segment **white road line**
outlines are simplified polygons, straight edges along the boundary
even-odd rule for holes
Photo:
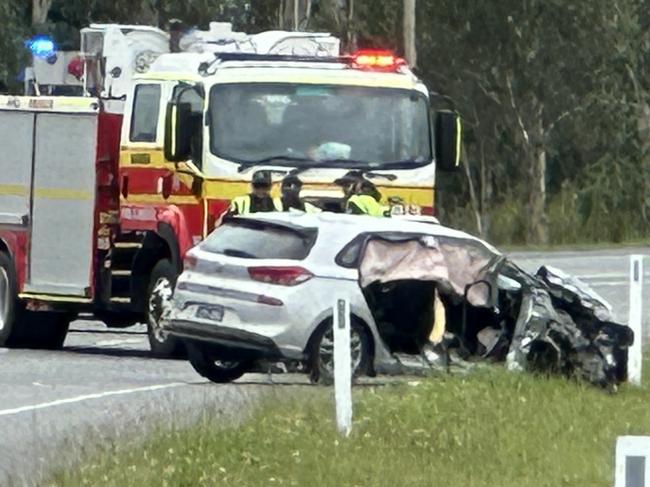
[[[0,410],[0,417],[13,415],[63,405],[114,396],[124,395],[142,392],[148,392],[189,385],[193,385],[193,383],[176,382],[176,383],[161,384],[137,388],[125,389],[92,394],[83,395],[49,402],[19,407],[10,409]]]

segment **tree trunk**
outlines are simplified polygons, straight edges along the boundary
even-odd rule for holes
[[[486,159],[484,139],[481,138],[478,142],[479,147],[480,177],[480,188],[479,207],[481,226],[480,225],[481,232],[480,236],[488,239],[490,231],[490,218],[489,207],[493,197],[493,190],[491,170],[492,166],[487,163]]]
[[[40,25],[45,23],[53,0],[32,0],[32,26]]]
[[[548,244],[548,225],[546,211],[546,168],[545,131],[543,119],[543,104],[540,102],[535,112],[535,116],[530,133],[531,138],[528,152],[529,172],[531,187],[529,197],[530,221],[530,233],[531,243],[540,244]]]
[[[403,3],[404,10],[403,23],[404,45],[405,57],[408,64],[413,68],[415,68],[417,63],[416,36],[416,0],[404,0]]]
[[[478,199],[476,193],[472,176],[471,171],[467,157],[462,157],[462,164],[464,168],[466,177],[467,178],[470,197],[470,203],[475,219],[475,223],[477,228],[477,232],[481,237],[485,236],[483,234],[482,222]],[[464,146],[462,149],[462,153],[466,153]]]

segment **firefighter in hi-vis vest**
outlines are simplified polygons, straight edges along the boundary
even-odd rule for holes
[[[364,178],[362,173],[355,171],[351,171],[341,178],[336,180],[335,183],[343,187],[345,198],[345,212],[351,214],[362,214],[379,217],[390,216],[390,207],[381,204],[381,194],[373,183]]]
[[[232,200],[228,213],[231,215],[243,215],[251,213],[282,211],[282,209],[278,202],[271,197],[272,179],[271,173],[266,170],[259,170],[253,174],[251,184],[252,192],[246,195],[237,197]]]
[[[295,175],[289,174],[282,180],[281,189],[281,197],[276,200],[276,207],[280,207],[282,211],[300,211],[308,213],[320,213],[322,210],[316,206],[308,202],[304,201],[300,198],[300,194],[303,182]]]

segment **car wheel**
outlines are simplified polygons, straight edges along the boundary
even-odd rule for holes
[[[148,291],[146,317],[148,337],[152,354],[158,357],[172,357],[180,355],[182,351],[182,344],[177,340],[167,334],[161,327],[161,320],[165,311],[169,309],[177,276],[176,271],[170,260],[164,259],[158,262],[154,267],[151,273]]]
[[[251,363],[247,361],[224,361],[220,360],[200,345],[192,343],[187,343],[186,346],[188,353],[189,360],[193,368],[202,376],[216,383],[225,383],[232,382],[251,370]]]
[[[332,320],[330,319],[316,331],[311,341],[311,349],[309,353],[310,369],[310,378],[312,382],[327,385],[332,384],[334,380],[334,340]],[[353,321],[351,325],[351,334],[350,338],[351,352],[351,364],[353,377],[357,377],[366,374],[368,370],[370,362],[370,340],[367,333],[362,325]]]

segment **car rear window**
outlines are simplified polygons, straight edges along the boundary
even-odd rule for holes
[[[317,229],[296,229],[280,225],[243,221],[225,223],[215,230],[201,245],[202,250],[214,253],[235,257],[255,259],[280,259],[301,260],[307,257],[316,240],[317,234]]]

